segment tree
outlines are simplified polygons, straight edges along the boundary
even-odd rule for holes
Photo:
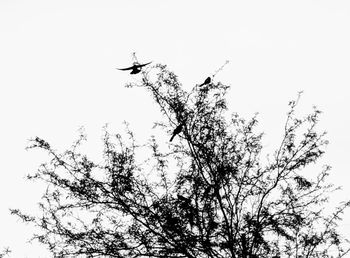
[[[349,252],[348,241],[340,236],[336,226],[345,208],[349,206],[350,202],[341,203],[332,214],[327,214],[323,208],[333,190],[339,189],[326,182],[331,167],[326,166],[314,177],[304,173],[304,168],[318,160],[322,155],[327,144],[324,132],[318,132],[316,127],[321,112],[315,108],[313,112],[303,118],[298,118],[295,113],[299,97],[290,103],[280,145],[268,159],[262,155],[262,133],[257,132],[257,115],[246,121],[237,114],[226,115],[227,107],[225,97],[229,87],[220,83],[211,82],[200,87],[196,86],[189,92],[184,91],[176,76],[163,65],[157,65],[148,71],[143,71],[139,84],[128,84],[129,88],[139,86],[150,92],[163,115],[165,121],[155,124],[170,135],[179,124],[183,125],[173,142],[162,143],[154,137],[145,145],[138,145],[131,130],[126,128],[126,138],[118,134],[114,135],[105,130],[103,139],[104,147],[102,162],[94,162],[78,149],[86,139],[83,133],[71,148],[59,154],[44,140],[38,137],[33,139],[29,148],[37,148],[48,152],[51,157],[49,161],[41,165],[35,174],[28,176],[29,179],[44,181],[48,186],[39,205],[42,211],[42,217],[28,215],[18,210],[12,210],[13,214],[37,226],[39,232],[34,238],[47,245],[55,257],[81,256],[90,257],[247,257],[341,257]],[[137,152],[150,150],[150,158],[145,162],[138,161]],[[164,144],[168,145],[168,150],[161,150]]]
[[[3,258],[7,256],[11,253],[11,250],[7,247],[3,248],[3,251],[0,252],[0,258]]]

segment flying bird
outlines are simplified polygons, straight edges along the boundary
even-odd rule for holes
[[[204,82],[205,83],[200,84],[199,87],[206,85],[210,83],[211,83],[211,78],[209,77],[207,77]]]
[[[178,135],[182,131],[184,123],[181,123],[181,124],[177,126],[174,130],[172,135],[170,139],[170,142],[172,142],[172,141],[176,135]]]
[[[140,64],[137,62],[136,61],[133,65],[133,66],[127,68],[123,68],[119,69],[119,68],[116,69],[124,71],[129,70],[133,70],[129,73],[132,74],[136,74],[140,72],[141,72],[142,68],[143,67],[153,62],[146,63],[144,64]]]

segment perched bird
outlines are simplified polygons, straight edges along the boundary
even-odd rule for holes
[[[142,68],[141,70],[142,67],[147,65],[151,63],[153,62],[151,62],[143,64],[139,64],[138,62],[134,62],[133,66],[126,68],[121,68],[123,69],[116,68],[119,70],[124,70],[122,71],[129,70],[133,70],[129,73],[132,74],[136,74],[140,72],[141,72]]]
[[[170,139],[170,142],[172,142],[172,141],[176,135],[178,135],[182,130],[184,125],[184,121],[183,123],[179,124],[174,130],[172,135]]]
[[[207,77],[204,82],[205,83],[200,84],[199,87],[202,86],[206,85],[210,83],[211,83],[211,78],[209,77]]]

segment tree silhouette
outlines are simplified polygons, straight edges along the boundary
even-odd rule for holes
[[[256,132],[257,116],[246,121],[237,114],[226,115],[227,108],[225,96],[229,87],[220,83],[211,83],[204,87],[195,87],[189,92],[184,91],[176,76],[163,65],[158,64],[148,71],[143,71],[140,83],[127,85],[142,87],[151,94],[163,115],[164,120],[156,125],[171,135],[178,125],[183,124],[178,140],[172,143],[152,137],[146,145],[137,145],[132,132],[126,127],[126,138],[118,134],[114,135],[105,130],[103,139],[104,147],[102,162],[94,162],[78,149],[85,140],[85,134],[81,135],[71,148],[59,154],[45,140],[35,137],[28,148],[38,148],[50,153],[50,160],[40,166],[36,173],[27,178],[44,181],[48,186],[40,204],[42,215],[36,217],[15,209],[11,212],[26,221],[36,224],[39,231],[33,238],[48,246],[55,257],[162,257],[310,257],[343,257],[348,251],[348,241],[338,234],[337,225],[345,208],[349,206],[349,202],[341,203],[331,215],[324,211],[324,206],[333,190],[338,188],[325,182],[331,167],[325,166],[316,177],[305,173],[304,168],[318,160],[322,155],[327,144],[324,132],[318,132],[316,126],[321,112],[317,109],[303,118],[298,118],[295,113],[299,97],[290,102],[280,146],[268,157],[262,156],[262,133]],[[149,150],[150,155],[146,162],[138,160],[137,152]],[[168,147],[166,151],[162,150],[163,144]]]
[[[9,255],[11,252],[11,250],[7,247],[3,248],[3,251],[0,252],[0,258],[5,258],[3,257],[9,256]]]

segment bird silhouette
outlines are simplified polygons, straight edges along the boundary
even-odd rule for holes
[[[211,83],[211,78],[209,77],[207,77],[204,82],[205,83],[200,84],[199,87],[202,86],[206,85],[210,83]]]
[[[129,70],[133,70],[129,73],[132,74],[136,74],[140,72],[141,72],[142,68],[143,67],[151,63],[153,62],[151,62],[143,64],[139,64],[138,62],[134,62],[133,66],[127,68],[123,68],[119,69],[119,68],[116,69],[124,71]]]
[[[183,123],[179,124],[174,130],[170,139],[170,142],[172,142],[172,141],[177,134],[178,136],[179,132],[180,134],[182,130],[184,125],[184,121]]]

